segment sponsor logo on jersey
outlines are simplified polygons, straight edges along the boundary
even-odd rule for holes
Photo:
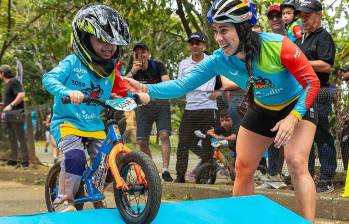
[[[258,77],[254,78],[254,84],[255,82],[254,88],[257,89],[262,89],[269,88],[273,87],[272,81],[270,79],[261,77],[262,76],[256,76]]]
[[[90,88],[86,88],[81,90],[84,94],[84,95],[94,98],[98,98],[103,94],[103,90],[98,83],[98,85],[95,85],[91,80],[90,82]]]

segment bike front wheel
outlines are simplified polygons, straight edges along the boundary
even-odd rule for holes
[[[142,152],[137,151],[128,153],[119,160],[119,171],[121,175],[128,187],[128,189],[117,189],[114,182],[114,196],[116,204],[120,212],[126,223],[132,224],[141,223],[150,223],[156,216],[160,207],[162,191],[161,190],[161,179],[154,163],[149,156]]]

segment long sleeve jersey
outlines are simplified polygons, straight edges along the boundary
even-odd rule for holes
[[[260,33],[261,49],[260,61],[253,60],[252,66],[255,84],[254,89],[255,103],[260,106],[270,110],[279,111],[291,103],[298,99],[291,113],[295,115],[298,119],[301,119],[317,97],[320,85],[319,81],[312,67],[300,49],[292,42],[289,39],[277,34]],[[235,83],[242,89],[246,91],[248,84],[248,74],[246,69],[245,62],[234,55],[226,56],[222,49],[218,49],[210,56],[205,59],[200,63],[188,74],[181,79],[173,80],[159,84],[148,85],[149,93],[151,97],[161,99],[178,97],[186,94],[209,80],[216,75],[223,75]]]
[[[105,139],[104,125],[100,117],[100,114],[103,108],[97,105],[87,105],[83,103],[79,105],[69,104],[63,104],[61,99],[63,96],[67,96],[69,91],[76,90],[81,91],[84,95],[99,98],[106,100],[110,96],[115,76],[114,73],[108,78],[99,78],[89,69],[85,66],[75,54],[72,54],[63,59],[57,66],[43,76],[42,82],[46,90],[47,90],[54,96],[53,115],[51,122],[51,132],[57,143],[65,136],[71,134],[84,137],[91,137],[99,139]]]
[[[292,41],[295,43],[298,38],[299,40],[302,36],[302,30],[303,32],[302,23],[300,21],[296,20],[297,21],[293,21],[287,28],[287,37]]]

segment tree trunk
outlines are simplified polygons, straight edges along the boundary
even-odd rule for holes
[[[28,105],[28,101],[26,100],[24,100],[25,119],[25,121],[27,125],[26,136],[27,140],[27,144],[29,152],[29,159],[30,163],[39,164],[40,162],[35,153],[35,142],[33,133],[33,129],[31,113],[32,111]]]

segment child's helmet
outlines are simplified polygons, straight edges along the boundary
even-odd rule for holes
[[[97,3],[90,4],[83,7],[78,11],[72,22],[72,46],[75,53],[85,65],[101,77],[107,77],[111,75],[118,61],[121,54],[121,48],[119,45],[128,45],[130,42],[130,37],[127,23],[124,20],[117,11],[107,6]],[[115,45],[118,45],[117,49],[114,55],[109,59],[104,59],[96,55],[90,43],[89,39],[91,35],[93,35],[107,43]]]
[[[241,23],[245,21],[250,21],[251,25],[255,25],[257,21],[257,13],[255,5],[251,2],[247,0],[216,0],[211,7],[209,11],[207,16],[210,23],[216,22],[217,23],[224,23],[228,22],[237,23]]]
[[[289,7],[294,9],[294,16],[298,15],[301,12],[298,9],[299,5],[299,1],[297,0],[285,0],[280,6],[281,10],[283,10],[285,8]],[[294,20],[297,18],[292,19]]]
[[[286,7],[290,7],[294,9],[296,11],[298,7],[299,3],[297,0],[285,0],[281,5],[280,4],[281,10]]]

